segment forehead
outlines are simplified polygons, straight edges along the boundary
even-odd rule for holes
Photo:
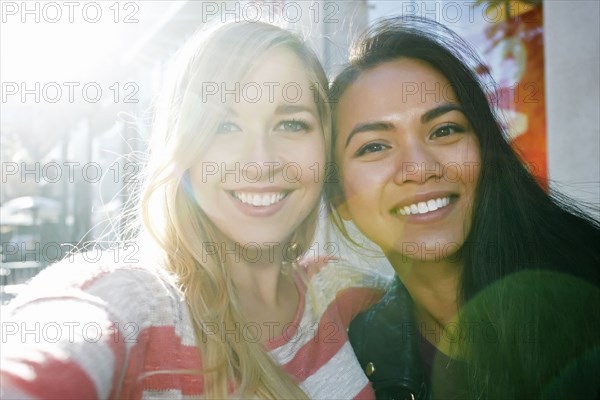
[[[301,60],[292,50],[285,48],[273,49],[260,56],[258,61],[252,66],[246,78],[247,81],[270,82],[275,82],[286,83],[292,81],[308,80],[308,73],[307,69]]]
[[[383,93],[397,93],[399,89],[405,92],[409,92],[414,91],[416,85],[421,90],[425,90],[429,91],[435,89],[435,83],[439,83],[449,85],[449,82],[443,74],[426,62],[419,60],[407,58],[402,58],[395,60],[386,62],[361,73],[357,79],[351,84],[351,88],[365,90],[372,87]],[[428,86],[425,84],[432,84]]]
[[[310,71],[295,53],[288,49],[273,49],[260,56],[258,61],[252,64],[249,70],[241,80],[229,79],[221,86],[223,92],[221,97],[224,101],[226,107],[235,109],[241,107],[286,103],[308,106],[314,105],[313,96],[311,90]]]
[[[338,114],[359,116],[365,112],[382,111],[392,108],[396,109],[411,106],[425,106],[441,103],[457,103],[455,92],[444,75],[427,63],[419,60],[404,58],[383,63],[360,74],[354,82],[350,84],[340,99],[339,110]]]

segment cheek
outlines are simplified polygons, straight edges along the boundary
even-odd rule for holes
[[[283,153],[285,159],[284,164],[285,169],[298,176],[304,184],[312,183],[322,186],[324,180],[326,161],[324,139],[321,137],[311,140],[303,141],[287,148]]]
[[[196,195],[202,191],[198,190],[209,181],[211,171],[209,167],[210,163],[201,162],[189,169],[188,173],[189,177],[189,183],[184,181],[184,185],[191,186],[188,188],[192,190]]]
[[[480,153],[477,141],[474,137],[462,141],[457,145],[451,148],[443,149],[438,155],[438,159],[442,167],[442,171],[445,179],[451,183],[458,183],[466,186],[466,189],[469,190],[477,184],[480,168]]]
[[[346,201],[350,202],[360,195],[361,191],[361,185],[359,184],[362,180],[362,177],[357,173],[361,171],[355,171],[350,167],[342,167],[342,188]]]
[[[378,197],[386,183],[388,174],[386,167],[377,163],[367,164],[350,161],[342,165],[342,187],[347,204],[351,208],[376,206],[379,202]]]
[[[192,188],[197,195],[206,190],[208,186],[213,185],[221,180],[221,175],[222,161],[217,161],[217,159],[213,157],[204,157],[201,161],[195,163],[189,170],[189,182]],[[198,190],[202,187],[202,191]]]
[[[195,163],[189,169],[190,182],[193,189],[198,195],[198,188],[214,184],[221,180],[222,170],[230,164],[230,160],[234,157],[237,150],[229,146],[224,145],[217,140],[213,140],[211,144],[194,160]]]

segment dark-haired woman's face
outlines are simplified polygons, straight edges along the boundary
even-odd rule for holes
[[[463,244],[470,226],[473,199],[480,167],[480,154],[478,140],[447,79],[439,72],[424,62],[410,59],[400,59],[385,63],[363,73],[346,90],[338,103],[335,123],[337,128],[336,153],[345,200],[339,209],[342,217],[353,220],[360,230],[389,255],[398,254],[412,259],[427,260],[451,258]]]

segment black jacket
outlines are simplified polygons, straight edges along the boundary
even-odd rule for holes
[[[420,334],[415,322],[414,305],[409,293],[397,276],[392,286],[380,302],[357,316],[350,324],[349,338],[362,368],[372,383],[378,400],[428,400],[443,393],[443,397],[464,398],[466,394],[461,392],[460,382],[465,383],[466,376],[449,382],[450,386],[437,384],[435,391],[430,381],[419,344]],[[540,301],[535,312],[547,315],[547,320],[558,322],[544,325],[549,327],[542,332],[561,329],[566,332],[559,336],[563,338],[559,343],[553,335],[546,340],[535,337],[546,353],[555,352],[546,358],[550,360],[561,359],[555,354],[571,353],[574,344],[587,338],[578,333],[577,326],[584,326],[585,320],[600,321],[598,306],[600,292],[580,285],[576,286],[584,295],[568,292],[568,296],[556,288],[565,281],[564,274],[553,279],[544,281],[549,293],[559,292],[554,297],[565,301],[571,298],[580,297],[579,308],[569,306],[558,311],[548,294]],[[597,376],[600,366],[600,343],[597,336],[586,341],[591,343],[582,354],[573,352],[574,358],[566,365],[558,364],[560,374],[553,376],[557,367],[554,362],[542,362],[539,367],[551,371],[553,374],[529,374],[533,376],[552,376],[553,378],[542,393],[526,396],[521,393],[536,393],[537,387],[531,392],[526,378],[509,398],[535,397],[552,398],[581,398],[600,399],[600,387]],[[466,364],[453,360],[453,372],[445,368],[444,373],[450,372],[449,377],[453,378],[465,370]],[[529,284],[527,280],[518,280],[525,291]],[[516,379],[511,388],[521,382]],[[581,303],[586,299],[590,301],[588,305]],[[521,371],[525,374],[532,371]],[[504,392],[496,390],[496,394]]]
[[[392,286],[380,302],[368,310],[358,315],[352,322],[349,329],[349,338],[360,363],[372,383],[378,400],[400,400],[404,399],[419,400],[429,399],[430,395],[419,347],[419,333],[415,323],[412,298],[397,276]]]

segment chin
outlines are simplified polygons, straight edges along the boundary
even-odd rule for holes
[[[445,260],[450,262],[457,261],[459,257],[459,252],[460,246],[458,241],[445,239],[433,240],[430,237],[428,240],[418,239],[408,241],[404,241],[400,243],[395,243],[392,251],[402,256],[402,260],[412,260],[426,262],[440,262]]]
[[[254,249],[258,247],[266,249],[276,246],[284,245],[288,244],[290,236],[267,234],[261,235],[260,233],[258,234],[252,235],[251,239],[246,238],[238,240],[237,242],[241,248],[254,248]]]

